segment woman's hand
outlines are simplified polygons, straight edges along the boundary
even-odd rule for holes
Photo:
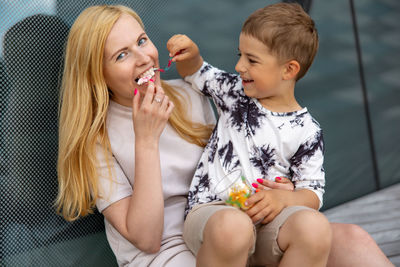
[[[174,105],[164,93],[163,89],[159,85],[155,86],[154,82],[149,80],[147,90],[142,100],[140,94],[139,90],[135,89],[135,94],[133,98],[132,106],[133,110],[132,114],[135,136],[135,140],[147,142],[150,144],[158,143],[161,134],[164,129],[174,107]]]
[[[172,56],[172,61],[177,62],[176,67],[179,74],[183,77],[190,75],[196,72],[203,64],[203,60],[200,54],[198,46],[187,36],[182,34],[178,34],[173,36],[168,40],[167,44],[167,48],[171,58]]]
[[[268,189],[280,189],[285,190],[294,191],[294,185],[291,181],[291,180],[285,177],[276,177],[274,182],[266,179],[260,179],[262,178],[257,179],[257,182],[260,184],[257,184],[256,191],[258,190],[270,188]]]

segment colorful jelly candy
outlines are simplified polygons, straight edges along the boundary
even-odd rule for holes
[[[245,201],[249,198],[252,192],[252,188],[248,185],[244,176],[240,176],[242,178],[235,183],[229,188],[229,195],[228,200],[224,201],[228,204],[242,209],[245,210],[251,208],[245,205]]]

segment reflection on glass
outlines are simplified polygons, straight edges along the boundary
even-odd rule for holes
[[[0,39],[1,43],[0,48],[0,57],[2,57],[3,45],[3,39],[6,31],[19,21],[29,16],[39,14],[56,15],[56,0],[33,0],[29,1],[23,0],[2,0],[0,3]]]

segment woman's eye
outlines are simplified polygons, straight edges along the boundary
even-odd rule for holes
[[[147,40],[146,38],[141,38],[140,40],[139,38],[138,44],[139,46],[145,43]]]
[[[125,57],[126,53],[124,52],[123,52],[119,54],[116,59],[117,61]]]

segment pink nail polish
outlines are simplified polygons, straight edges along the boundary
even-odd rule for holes
[[[254,183],[252,183],[252,185],[254,188],[258,188],[258,184]]]
[[[154,82],[154,80],[152,79],[149,80],[152,82]]]
[[[137,89],[135,87],[134,94],[135,96],[137,93]]]
[[[277,180],[281,180],[281,177],[276,177]]]
[[[263,183],[263,179],[260,178],[256,180],[260,183]]]

